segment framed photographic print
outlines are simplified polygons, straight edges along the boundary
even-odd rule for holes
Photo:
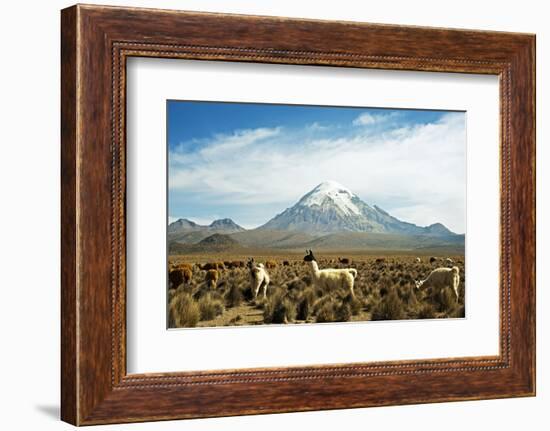
[[[80,425],[526,396],[535,395],[535,126],[534,35],[80,5],[62,10],[62,420]]]
[[[222,326],[432,318],[464,317],[464,276],[464,233],[457,234],[435,219],[438,215],[462,233],[465,223],[465,112],[212,102],[170,100],[167,104],[168,172],[169,327]],[[368,205],[359,195],[368,196],[411,217],[427,217],[415,220],[426,227],[400,220],[377,205]],[[362,192],[358,194],[330,178],[336,177]]]

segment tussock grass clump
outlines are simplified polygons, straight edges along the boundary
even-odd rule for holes
[[[195,290],[192,295],[193,299],[196,301],[198,301],[205,296],[209,296],[211,291],[210,287],[205,283],[201,283]],[[181,292],[185,291],[187,293],[192,293],[186,291],[181,287],[180,286]]]
[[[225,308],[221,300],[212,298],[212,295],[204,295],[198,302],[200,313],[200,320],[211,320],[220,315],[224,312]]]
[[[375,292],[373,292],[365,297],[364,300],[364,308],[366,312],[371,311],[380,300],[380,296]]]
[[[307,320],[310,316],[313,310],[313,305],[317,297],[316,293],[314,289],[310,287],[300,293],[298,300],[297,315],[297,319],[302,320]]]
[[[395,289],[391,289],[387,295],[383,297],[381,301],[373,308],[372,313],[372,320],[397,320],[405,318],[404,311],[404,305],[397,293]]]
[[[341,302],[339,306],[337,306],[335,315],[336,317],[336,321],[339,322],[346,322],[351,320],[352,315],[352,311],[349,303],[347,303]]]
[[[252,288],[248,282],[247,285],[243,288],[241,287],[242,296],[245,301],[252,301],[254,298],[254,293]],[[260,297],[262,294],[262,292],[259,292],[258,296]]]
[[[341,322],[350,321],[352,316],[352,310],[349,302],[345,300],[339,300],[326,295],[315,302],[314,307],[315,321],[318,323]]]
[[[343,299],[342,303],[348,306],[349,306],[350,311],[353,316],[358,315],[361,311],[363,307],[363,304],[361,300],[360,300],[356,297],[348,293]]]
[[[435,308],[432,304],[428,303],[423,303],[416,314],[416,318],[421,319],[432,319],[436,317],[437,313]]]
[[[317,300],[314,302],[313,307],[313,314],[317,315],[319,311],[325,304],[329,302],[334,301],[335,300],[328,295],[323,295],[325,296],[319,296]]]
[[[303,276],[302,277],[301,279],[303,283],[308,286],[312,285],[312,280],[310,275],[308,274],[307,274]]]
[[[398,292],[399,297],[407,307],[410,307],[416,305],[418,301],[415,293],[412,286],[408,285],[400,288]]]
[[[290,289],[282,287],[285,289],[286,293],[286,297],[293,302],[297,303],[298,302],[300,297],[301,297],[301,293],[299,290],[295,289],[290,290]]]
[[[463,305],[456,307],[454,311],[451,313],[449,317],[458,318],[464,318],[465,316],[465,306]]]
[[[384,290],[388,293],[394,283],[389,275],[383,275],[379,280],[378,284],[380,288],[380,291]]]
[[[263,315],[264,319],[264,323],[289,323],[294,321],[296,317],[296,306],[288,297],[280,292],[276,292],[273,296],[267,299],[264,306],[264,311]]]
[[[334,302],[326,302],[319,310],[315,316],[315,321],[319,323],[336,322],[336,313],[334,307]]]
[[[281,301],[277,303],[275,307],[272,321],[275,323],[286,323],[293,322],[296,317],[296,308],[294,303],[290,299],[285,297]]]
[[[302,280],[297,278],[292,280],[287,284],[287,289],[290,291],[294,290],[301,291],[305,289],[306,287],[306,283]]]
[[[236,307],[242,304],[243,298],[243,293],[239,285],[235,283],[232,283],[229,288],[225,294],[225,301],[227,307]]]
[[[336,306],[336,301],[326,296],[317,301],[315,308],[315,319],[317,323],[322,323],[333,322],[337,321]]]
[[[188,293],[180,292],[175,295],[170,302],[169,309],[169,326],[178,328],[183,327],[195,327],[200,319],[200,310],[198,305]]]

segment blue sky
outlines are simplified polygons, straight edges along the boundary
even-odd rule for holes
[[[464,232],[465,212],[465,114],[461,112],[259,104],[173,101],[167,101],[169,166],[169,220],[185,217],[206,224],[217,218],[228,217],[248,228],[259,226],[294,203],[323,180],[333,180],[345,185],[369,204],[376,204],[401,219],[422,225],[440,221],[458,233]]]

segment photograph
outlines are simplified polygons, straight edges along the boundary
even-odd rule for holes
[[[277,324],[309,324],[465,317],[466,151],[466,113],[462,111],[167,100],[167,328],[238,326]]]

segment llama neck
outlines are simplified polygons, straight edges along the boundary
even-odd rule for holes
[[[310,261],[308,263],[310,267],[311,272],[314,278],[318,278],[319,276],[319,269],[318,265],[316,261]]]

